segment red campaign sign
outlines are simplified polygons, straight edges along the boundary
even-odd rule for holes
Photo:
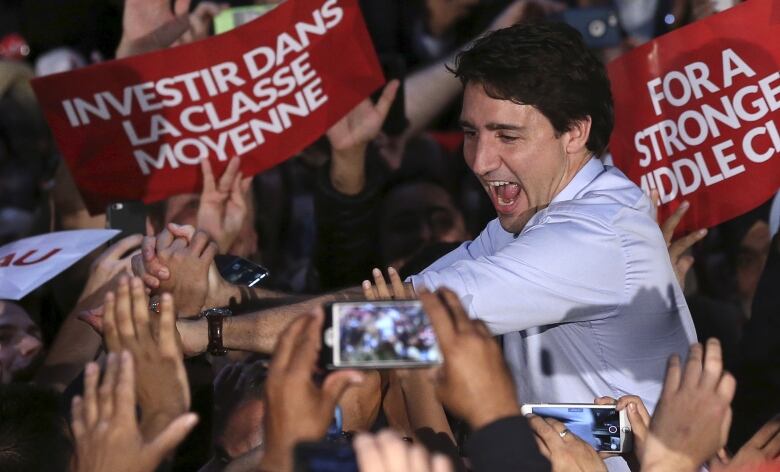
[[[654,188],[662,195],[658,218],[664,221],[684,199],[690,201],[691,207],[677,229],[681,233],[714,225],[742,214],[768,200],[780,187],[780,0],[751,0],[650,42],[607,64],[615,103],[615,127],[609,144],[615,165],[647,192]]]
[[[118,200],[139,199],[149,203],[177,194],[199,191],[201,183],[199,160],[208,157],[219,174],[232,156],[241,156],[241,171],[251,176],[290,158],[319,137],[333,124],[385,81],[356,0],[288,0],[257,20],[223,34],[194,43],[33,80],[33,86],[60,149],[91,212],[102,213],[107,203]]]

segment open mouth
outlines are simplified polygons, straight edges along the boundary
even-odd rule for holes
[[[490,189],[490,194],[496,208],[499,213],[508,213],[513,210],[522,192],[522,187],[517,183],[505,181],[490,181],[486,183]]]

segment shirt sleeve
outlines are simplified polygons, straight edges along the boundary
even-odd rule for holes
[[[581,215],[556,214],[525,231],[519,236],[493,253],[480,252],[472,256],[461,251],[458,258],[446,266],[438,263],[411,279],[416,289],[423,285],[430,290],[445,286],[455,291],[471,316],[483,320],[495,335],[559,323],[586,321],[613,316],[625,295],[626,254],[620,237],[604,222]]]

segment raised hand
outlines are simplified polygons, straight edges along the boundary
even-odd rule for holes
[[[780,470],[780,416],[776,416],[757,431],[751,439],[742,446],[733,458],[728,458],[724,453],[709,462],[709,470],[713,472],[742,472],[762,470]]]
[[[160,313],[150,316],[148,301],[140,279],[134,278],[129,281],[124,277],[119,283],[116,293],[107,293],[105,300],[104,333],[106,346],[109,352],[117,353],[127,349],[135,358],[137,396],[142,412],[142,430],[147,438],[156,436],[171,420],[189,410],[191,400],[187,375],[183,362],[183,356],[177,337],[173,299],[167,292],[162,295],[160,301]]]
[[[191,0],[176,0],[172,11],[169,0],[125,0],[123,13],[122,36],[116,52],[117,59],[145,53],[171,46],[183,36],[190,28],[190,22],[188,12]]]
[[[644,470],[667,470],[694,471],[711,458],[725,445],[731,421],[731,411],[730,404],[736,390],[736,381],[731,374],[724,372],[720,344],[717,339],[711,338],[706,342],[706,350],[698,343],[691,347],[685,366],[681,367],[679,358],[675,355],[670,358],[660,399],[650,423],[650,433],[646,442],[643,455],[640,459]]]
[[[542,454],[551,462],[553,472],[590,472],[607,471],[606,466],[593,447],[569,431],[563,423],[551,418],[544,418],[534,415],[529,415],[528,420],[530,426],[536,435],[537,443]]]
[[[455,293],[446,289],[441,289],[434,293],[421,293],[420,299],[436,333],[438,343],[444,358],[444,364],[437,368],[435,376],[436,394],[446,408],[468,422],[472,429],[478,429],[498,419],[518,415],[520,411],[513,381],[505,364],[501,349],[482,321],[469,319]]]
[[[251,181],[251,177],[244,178],[239,169],[240,163],[240,158],[232,158],[217,183],[214,177],[209,159],[201,159],[201,167],[203,175],[203,186],[197,216],[197,228],[204,231],[215,240],[221,253],[226,253],[235,241],[240,232],[246,218],[248,209],[247,194]]]
[[[387,272],[391,283],[389,288],[380,269],[376,268],[372,269],[373,286],[369,280],[363,281],[362,285],[363,293],[366,299],[371,300],[403,299],[414,298],[415,296],[413,288],[411,284],[407,284],[402,281],[396,269],[392,267],[388,267]]]
[[[99,367],[94,363],[89,363],[85,369],[84,397],[74,397],[72,404],[72,421],[71,425],[76,447],[74,466],[75,472],[153,472],[162,461],[186,436],[197,422],[197,415],[189,413],[173,418],[160,432],[152,437],[142,436],[136,417],[135,375],[133,357],[127,350],[120,355],[113,353],[109,354],[102,382],[98,389]]]
[[[366,433],[358,435],[354,440],[353,445],[357,458],[358,465],[361,472],[451,472],[453,468],[452,464],[448,458],[441,454],[430,455],[425,448],[417,444],[410,444],[406,442],[394,431],[387,429],[375,435]]]
[[[266,383],[266,414],[264,420],[266,451],[260,470],[291,470],[293,459],[292,452],[296,443],[304,441],[317,441],[322,439],[332,419],[335,407],[342,394],[350,385],[362,382],[362,375],[357,371],[347,370],[330,373],[320,387],[312,379],[321,346],[321,332],[324,315],[320,309],[316,314],[303,315],[294,320],[280,337],[270,366]]]
[[[674,233],[678,225],[690,206],[689,202],[684,201],[667,220],[659,224],[663,235],[667,245],[669,255],[672,265],[681,288],[685,288],[685,278],[687,273],[694,263],[694,259],[692,255],[687,255],[686,252],[691,246],[705,237],[707,233],[707,229],[700,229],[680,238],[673,240]],[[657,190],[651,190],[651,200],[655,208],[657,207],[660,197]]]

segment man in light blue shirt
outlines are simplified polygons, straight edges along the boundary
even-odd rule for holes
[[[572,28],[564,25],[519,25],[484,36],[458,58],[454,71],[465,87],[461,123],[465,134],[464,157],[490,196],[498,215],[474,241],[467,242],[409,280],[416,289],[448,287],[457,292],[471,316],[483,320],[493,333],[504,335],[505,356],[516,380],[520,402],[591,402],[597,396],[639,395],[652,412],[660,392],[667,358],[674,353],[684,356],[696,337],[690,314],[669,260],[666,244],[654,219],[650,200],[618,170],[604,166],[596,156],[604,151],[613,125],[611,96],[605,70]]]

